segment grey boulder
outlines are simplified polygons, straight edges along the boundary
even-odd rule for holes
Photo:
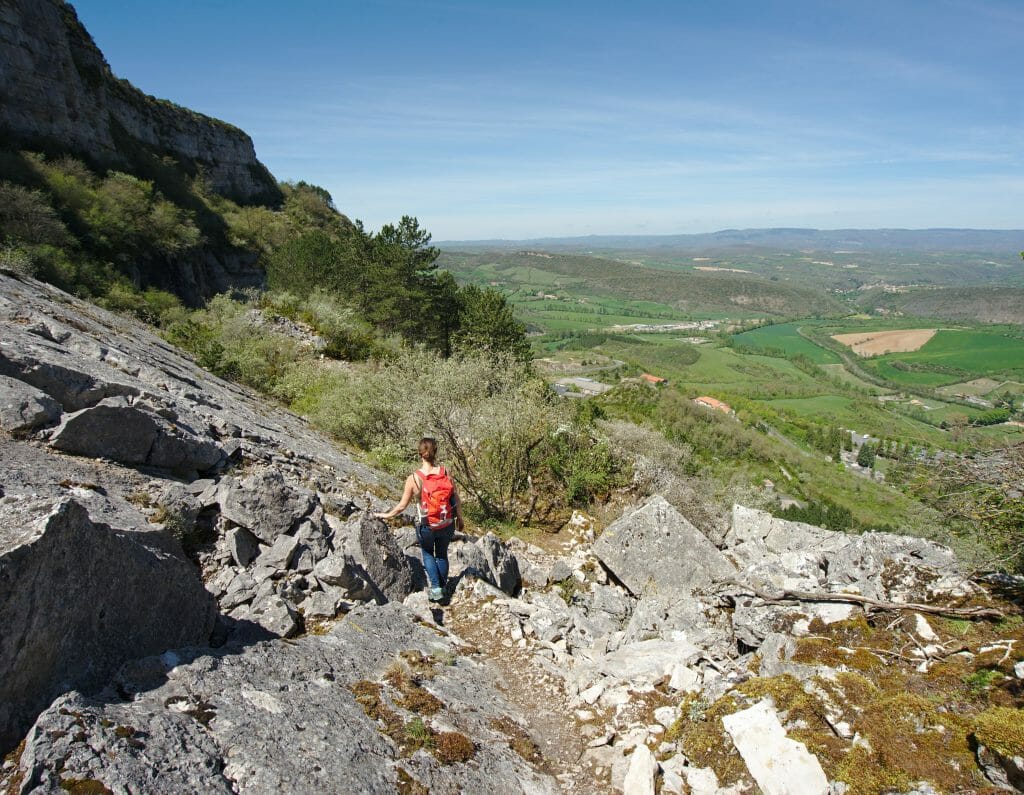
[[[70,454],[109,459],[130,466],[147,466],[184,473],[208,470],[222,460],[223,453],[216,444],[195,434],[188,428],[139,406],[131,405],[125,397],[113,397],[100,401],[97,405],[66,415],[52,436],[51,444],[54,448]]]
[[[41,391],[19,380],[5,376],[0,376],[0,428],[16,435],[28,433],[40,427],[53,423],[60,417],[62,410],[60,404]]]
[[[41,709],[71,686],[86,691],[102,686],[122,662],[177,646],[207,642],[214,625],[215,603],[203,587],[197,572],[170,537],[161,532],[112,527],[91,520],[87,510],[71,498],[58,502],[7,498],[0,501],[0,671],[0,747],[16,742]]]
[[[622,517],[604,530],[593,546],[593,552],[607,569],[633,594],[638,596],[649,592],[662,594],[689,593],[708,588],[717,582],[735,577],[735,566],[723,556],[708,538],[662,497],[656,496],[636,510]]]
[[[228,484],[220,494],[220,507],[222,516],[238,525],[245,527],[264,543],[270,544],[279,536],[290,532],[300,520],[313,510],[315,496],[312,492],[289,484],[279,471],[269,468],[252,474],[239,482]]]
[[[344,580],[352,574],[366,581],[376,592],[373,598],[379,603],[390,601],[401,602],[414,590],[413,571],[404,552],[384,521],[375,518],[368,514],[363,514],[343,523],[337,523],[331,540],[335,551],[333,555],[321,562],[314,570],[314,575],[321,579],[320,573],[329,570],[337,574],[338,579],[325,581],[346,588],[354,587]],[[351,559],[351,563],[344,562],[346,556]],[[324,565],[328,559],[332,561],[329,565]]]
[[[510,552],[505,544],[492,533],[488,533],[473,543],[460,546],[456,553],[457,558],[466,570],[495,586],[506,594],[513,595],[518,589],[521,581],[519,565],[515,556]]]

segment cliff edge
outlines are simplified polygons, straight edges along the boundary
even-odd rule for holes
[[[105,165],[133,170],[138,155],[172,156],[192,173],[202,170],[214,191],[242,203],[276,204],[282,198],[273,176],[257,159],[251,138],[238,128],[146,94],[113,74],[109,65],[70,5],[60,0],[2,0],[0,8],[0,136],[21,147],[70,152]]]

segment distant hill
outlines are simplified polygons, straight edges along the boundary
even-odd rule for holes
[[[794,286],[756,275],[723,271],[663,270],[594,256],[567,254],[540,255],[523,252],[463,252],[443,251],[439,264],[459,276],[466,277],[480,265],[493,264],[498,272],[524,268],[560,275],[585,284],[588,293],[641,301],[655,301],[671,305],[684,312],[716,310],[726,312],[761,313],[774,316],[842,315],[849,311],[840,302],[821,291]]]
[[[866,291],[857,301],[860,306],[870,310],[882,310],[910,315],[959,321],[978,321],[986,323],[1024,324],[1024,289],[1004,287],[965,287],[961,288],[937,288],[910,290],[906,292],[889,292],[881,290]]]
[[[712,233],[669,235],[601,235],[521,240],[444,241],[438,244],[445,249],[486,249],[493,250],[538,247],[551,251],[716,251],[762,249],[833,251],[937,251],[992,252],[1024,250],[1024,230],[928,229],[851,229],[825,230],[794,228],[767,228],[763,229],[725,230]]]

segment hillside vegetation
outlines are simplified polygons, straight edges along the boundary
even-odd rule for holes
[[[879,290],[865,291],[857,300],[857,304],[867,310],[957,321],[993,323],[1024,324],[1024,288],[1004,287],[980,287],[951,287],[939,289],[919,289],[902,292],[890,292]]]
[[[492,283],[517,290],[534,288],[543,290],[545,285],[570,297],[585,287],[585,294],[635,301],[651,301],[667,305],[678,312],[700,316],[716,312],[740,313],[745,316],[769,315],[776,316],[811,315],[832,316],[845,313],[844,307],[836,300],[822,293],[776,282],[766,278],[728,272],[712,272],[692,270],[671,272],[606,258],[574,254],[503,253],[497,252],[470,253],[445,250],[441,263],[459,277]]]

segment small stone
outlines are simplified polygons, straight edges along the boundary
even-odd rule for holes
[[[598,701],[604,692],[605,688],[603,684],[598,683],[598,684],[593,685],[580,693],[580,699],[587,704],[592,705]]]
[[[616,735],[613,729],[607,729],[603,734],[591,740],[587,744],[587,748],[598,748],[604,746],[609,745]]]
[[[225,537],[230,555],[238,566],[248,566],[259,554],[259,541],[253,534],[243,527],[235,527],[228,531]]]
[[[249,620],[253,621],[272,633],[280,637],[287,638],[297,633],[300,627],[298,614],[292,606],[279,596],[272,596],[250,606],[248,616]]]
[[[1024,679],[1024,659],[1015,664],[1013,669],[1015,676],[1019,679]]]
[[[662,781],[661,792],[673,795],[683,795],[685,783],[680,775],[672,771],[662,770]]]
[[[752,776],[765,795],[792,795],[795,791],[792,787],[792,782],[801,781],[800,793],[808,795],[825,795],[828,790],[828,781],[816,757],[808,751],[804,744],[788,738],[768,698],[749,708],[721,718],[723,723]]]
[[[263,549],[258,557],[258,565],[270,567],[280,570],[289,568],[293,556],[298,546],[298,541],[295,537],[287,535],[281,535],[274,540],[273,544]]]
[[[655,720],[665,728],[671,727],[679,717],[679,711],[678,707],[667,706],[654,709],[654,714]]]
[[[719,783],[716,775],[711,768],[703,768],[687,767],[682,769],[681,774],[685,779],[690,791],[690,795],[716,795],[719,790]]]

